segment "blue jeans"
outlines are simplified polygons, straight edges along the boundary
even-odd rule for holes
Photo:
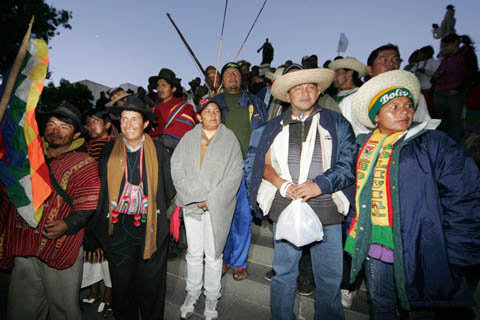
[[[342,278],[343,259],[342,236],[341,225],[323,226],[324,239],[312,245],[310,249],[315,286],[315,312],[314,319],[344,319],[344,312],[341,302],[340,286]],[[274,249],[273,268],[276,274],[272,279],[270,287],[271,311],[273,320],[288,319],[295,320],[294,306],[296,291],[296,285],[299,272],[298,267],[302,253],[302,249],[285,240],[275,240],[274,245]],[[276,230],[276,223],[274,223],[274,235]]]
[[[223,263],[231,267],[238,267],[247,268],[247,262],[251,240],[252,222],[253,217],[251,211],[248,199],[245,178],[245,171],[243,174],[241,185],[237,194],[236,200],[236,206],[230,230],[223,253]]]
[[[364,266],[368,289],[370,296],[370,316],[372,320],[387,320],[391,319],[393,320],[397,319],[397,315],[396,311],[397,307],[397,299],[394,275],[394,265],[390,263],[386,263],[374,258],[368,257],[365,261]]]

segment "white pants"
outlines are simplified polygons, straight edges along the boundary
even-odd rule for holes
[[[200,216],[191,217],[188,214],[184,215],[184,222],[186,231],[188,247],[186,258],[187,264],[187,272],[186,289],[189,294],[197,297],[201,294],[202,284],[205,290],[205,296],[209,299],[215,300],[220,298],[222,267],[223,254],[215,258],[214,238],[211,219],[208,211]],[[204,283],[202,283],[203,273],[203,263],[205,259],[205,274]]]
[[[92,263],[88,262],[84,262],[83,269],[83,276],[82,281],[81,288],[85,288],[102,280],[104,281],[105,287],[111,288],[112,287],[110,275],[109,270],[108,261],[104,260],[103,262],[98,262]]]

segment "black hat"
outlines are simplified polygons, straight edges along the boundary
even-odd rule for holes
[[[293,63],[287,67],[283,70],[282,75],[288,74],[287,73],[291,70],[303,70],[304,68],[300,65],[296,63]]]
[[[181,97],[183,90],[183,89],[181,85],[181,79],[177,78],[176,77],[175,73],[171,70],[167,68],[162,68],[159,73],[158,76],[151,77],[150,76],[149,81],[156,82],[160,79],[163,79],[169,83],[172,87],[176,87],[176,91],[174,95],[178,97]]]
[[[222,68],[221,73],[222,80],[223,78],[224,72],[229,68],[233,68],[237,69],[240,73],[241,76],[242,74],[239,63],[233,62],[228,62],[230,63],[226,63]]]
[[[167,68],[162,68],[159,73],[157,77],[157,80],[162,79],[166,80],[167,82],[173,86],[174,85],[178,82],[177,81],[175,73],[171,70]]]
[[[149,77],[149,83],[156,83],[159,79],[163,79],[167,81],[170,85],[175,86],[179,85],[179,79],[177,79],[175,73],[171,70],[167,68],[162,68],[158,74],[157,76],[153,76]]]
[[[157,115],[151,112],[146,103],[141,100],[137,95],[133,95],[128,97],[126,102],[123,106],[119,107],[119,106],[112,107],[108,110],[114,114],[120,115],[122,111],[129,110],[138,112],[144,115],[150,122],[154,122],[158,117]]]
[[[56,115],[70,119],[76,130],[81,132],[82,134],[86,132],[82,124],[81,118],[82,120],[81,112],[74,106],[68,102],[64,100],[54,110],[39,114],[41,121],[47,122],[51,116],[56,116]]]

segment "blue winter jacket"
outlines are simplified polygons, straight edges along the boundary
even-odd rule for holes
[[[429,307],[464,306],[472,305],[473,301],[465,287],[462,272],[465,267],[480,264],[480,176],[478,168],[467,151],[444,133],[439,131],[424,130],[405,140],[395,147],[390,166],[390,188],[392,196],[392,209],[394,214],[393,227],[395,250],[394,270],[398,296],[404,308],[412,307],[417,308]],[[359,241],[363,233],[357,233],[356,248],[352,258],[352,282],[359,272],[368,253],[368,244],[363,246],[364,241]],[[371,222],[371,195],[361,193],[358,198],[361,204],[359,226],[363,224],[365,233]],[[362,147],[369,135],[358,136],[359,143]]]
[[[316,177],[314,181],[321,189],[323,194],[328,194],[342,190],[352,204],[354,200],[355,162],[358,148],[355,142],[355,137],[352,129],[348,121],[339,113],[324,109],[316,105],[321,108],[320,115],[319,124],[330,133],[332,140],[332,148],[331,167],[322,174]],[[247,187],[250,205],[257,218],[263,218],[263,214],[257,203],[257,196],[260,184],[262,180],[265,166],[265,155],[277,135],[282,129],[281,121],[284,115],[283,114],[278,116],[252,132],[248,153],[246,159],[245,168]]]
[[[256,96],[243,90],[238,101],[238,105],[242,107],[249,107],[251,104],[253,107],[253,113],[251,117],[250,122],[252,130],[257,128],[261,125],[267,121],[267,114],[266,107],[263,101]],[[224,93],[214,96],[213,100],[218,103],[221,108],[222,114],[222,122],[225,121],[228,110],[225,100]]]

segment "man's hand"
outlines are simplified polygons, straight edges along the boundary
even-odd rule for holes
[[[43,230],[41,230],[41,234],[45,237],[51,240],[53,240],[57,239],[63,235],[67,231],[68,227],[66,223],[62,220],[57,220],[52,222],[51,222],[44,225]]]
[[[292,198],[295,200],[299,198],[303,198],[302,202],[306,202],[307,201],[311,198],[316,197],[322,194],[320,187],[314,182],[310,181],[308,181],[304,183],[299,185],[293,185],[289,188],[288,189],[287,194],[289,197],[291,193]]]
[[[208,207],[206,201],[204,201],[199,203],[198,202],[197,207],[203,210],[204,211],[208,211]]]

